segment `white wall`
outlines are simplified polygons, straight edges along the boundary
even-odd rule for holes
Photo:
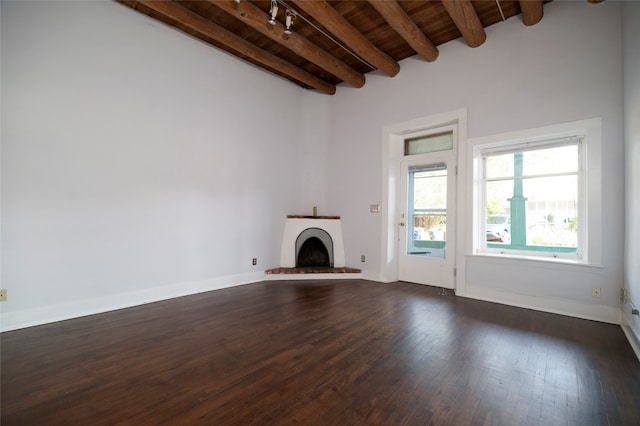
[[[620,289],[623,284],[623,210],[623,198],[622,87],[620,32],[620,5],[617,1],[593,5],[586,2],[553,2],[545,5],[545,16],[539,24],[525,28],[518,17],[487,29],[487,42],[479,48],[471,49],[458,40],[440,46],[440,58],[432,64],[413,57],[401,62],[401,72],[394,79],[370,73],[364,88],[359,90],[341,88],[331,101],[332,124],[329,151],[329,206],[343,216],[347,265],[357,265],[361,254],[367,254],[368,263],[362,265],[366,277],[379,277],[382,261],[379,248],[382,242],[380,215],[368,213],[369,205],[382,203],[382,128],[390,125],[463,108],[468,112],[468,137],[472,138],[602,116],[603,151],[602,160],[602,200],[606,217],[601,268],[550,265],[519,261],[485,260],[470,256],[458,268],[467,278],[457,284],[461,294],[552,311],[615,322],[620,320]],[[602,287],[602,297],[596,300],[591,297],[591,286]],[[458,206],[460,213],[470,220],[466,206]],[[468,246],[459,248],[468,254],[472,250]],[[460,186],[459,191],[467,191],[467,186]]]
[[[1,305],[3,330],[262,279],[264,269],[277,266],[286,213],[310,212],[314,204],[324,209],[325,166],[326,136],[322,132],[308,139],[307,123],[316,120],[326,129],[326,96],[310,93],[114,2],[1,2],[2,71],[2,288],[8,289],[9,300]],[[251,257],[258,257],[258,266],[251,266]]]
[[[628,328],[630,340],[636,344],[636,350],[640,357],[640,316],[631,316],[631,308],[640,309],[640,220],[640,154],[640,50],[637,43],[640,38],[640,2],[624,2],[622,7],[623,25],[624,83],[624,124],[626,184],[625,194],[626,198],[625,263],[625,287],[628,291],[629,301],[623,305],[623,314]]]

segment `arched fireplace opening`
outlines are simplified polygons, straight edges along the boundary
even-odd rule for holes
[[[318,228],[308,228],[300,233],[296,240],[296,267],[300,268],[317,267],[323,267],[332,268],[334,263],[333,260],[333,242],[331,237],[325,230]]]
[[[306,267],[330,267],[329,257],[328,252],[322,241],[315,237],[310,237],[302,245],[298,254],[297,262],[297,267],[303,268]]]

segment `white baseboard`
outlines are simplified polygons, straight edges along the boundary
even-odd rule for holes
[[[481,300],[503,304],[579,318],[621,325],[621,309],[609,306],[577,303],[566,299],[557,299],[513,293],[497,289],[474,287],[467,286],[466,290],[463,294],[457,293],[458,296]]]
[[[3,312],[0,316],[0,332],[8,331],[95,314],[131,307],[173,298],[256,282],[264,280],[264,272],[254,272],[214,278],[206,280],[178,283],[131,292],[116,294],[94,299],[73,301],[68,303],[12,312]]]
[[[381,282],[380,277],[380,275],[378,271],[366,269],[362,269],[362,279],[366,280],[373,281]]]
[[[633,309],[637,309],[633,303],[629,301],[623,304],[623,321],[622,328],[631,346],[640,361],[640,316],[634,315],[631,313]]]

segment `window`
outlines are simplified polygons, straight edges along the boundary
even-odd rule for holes
[[[598,205],[590,221],[587,214],[599,198],[597,181],[586,173],[590,163],[587,158],[587,146],[596,145],[599,153],[599,138],[581,126],[575,126],[572,131],[559,134],[545,134],[545,129],[522,132],[516,136],[522,136],[529,133],[529,137],[510,139],[509,134],[499,138],[500,142],[476,143],[474,147],[474,227],[475,231],[474,248],[475,253],[568,260],[587,264],[589,256],[588,247],[600,237],[597,227],[600,210]],[[599,167],[592,161],[594,173],[599,175]],[[599,250],[592,250],[593,259],[599,258]]]
[[[408,239],[411,243],[407,245],[407,255],[424,255],[430,257],[445,258],[447,214],[447,164],[434,164],[426,166],[413,166],[408,168],[408,198],[407,215]]]
[[[444,133],[431,134],[424,136],[409,138],[405,139],[404,143],[405,147],[405,155],[416,155],[442,151],[453,150],[453,131],[442,132]]]

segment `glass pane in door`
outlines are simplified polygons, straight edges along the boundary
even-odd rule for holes
[[[408,171],[407,242],[407,255],[430,257],[445,259],[446,245],[447,168],[445,164],[430,165],[410,167]]]

